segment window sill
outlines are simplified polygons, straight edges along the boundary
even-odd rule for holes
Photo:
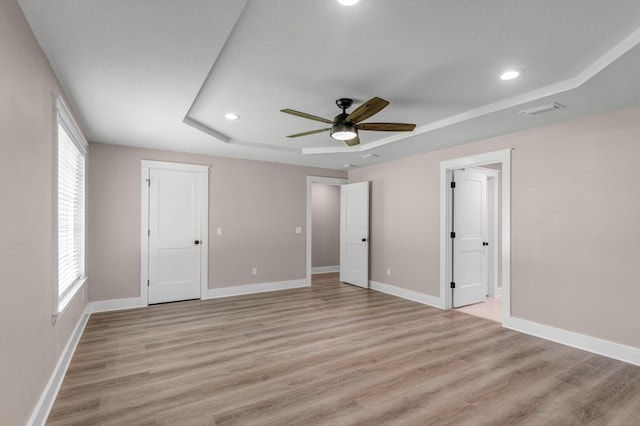
[[[84,277],[76,282],[73,286],[62,299],[57,300],[57,307],[54,309],[53,320],[54,325],[59,317],[63,315],[70,303],[75,297],[79,291],[86,282],[88,278]]]

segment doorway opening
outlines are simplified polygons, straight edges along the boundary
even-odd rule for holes
[[[311,285],[312,275],[322,273],[333,274],[338,277],[340,259],[339,255],[340,221],[340,187],[349,181],[345,179],[310,176],[307,179],[307,209],[306,228],[307,232],[306,245],[306,277],[307,285]],[[314,225],[314,209],[315,211],[316,222]],[[317,223],[322,216],[321,224]],[[323,235],[317,234],[323,231]]]
[[[339,273],[340,263],[340,186],[318,183],[312,184],[312,215],[311,238],[312,275],[327,273]]]
[[[504,324],[511,316],[510,295],[510,184],[511,148],[489,153],[449,160],[441,162],[441,197],[440,288],[441,296],[445,310],[455,306],[454,299],[457,291],[460,298],[468,297],[456,282],[455,271],[462,277],[474,268],[465,269],[464,264],[455,266],[454,249],[465,250],[469,253],[484,251],[484,255],[488,256],[486,274],[487,285],[483,296],[498,297],[502,295],[500,314]],[[453,214],[455,205],[451,181],[455,180],[456,171],[471,170],[484,176],[489,184],[487,188],[487,216],[492,218],[487,224],[487,231],[483,231],[484,239],[478,242],[481,246],[479,251],[465,246],[459,235],[453,234],[455,221]],[[478,288],[474,289],[470,286],[471,293],[476,292],[475,296],[480,295]],[[473,300],[473,293],[468,300]],[[475,270],[480,271],[479,265]]]
[[[480,167],[464,168],[464,172],[476,173],[484,177],[486,181],[486,202],[483,208],[481,220],[485,222],[486,233],[482,242],[487,244],[480,249],[484,252],[483,266],[486,270],[484,289],[481,301],[457,307],[457,311],[498,322],[502,322],[502,290],[500,268],[500,213],[500,178],[501,164],[491,164]],[[471,211],[461,211],[462,215],[470,215]],[[454,211],[453,221],[455,226],[456,220],[456,214]],[[468,218],[461,217],[462,221],[468,220]],[[455,293],[453,303],[456,306]]]
[[[340,229],[339,240],[340,244],[339,253],[339,281],[345,283],[364,288],[369,288],[369,248],[370,216],[370,196],[371,186],[369,181],[349,183],[344,179],[316,177],[307,177],[307,226],[306,284],[311,285],[312,266],[313,228],[313,213],[313,183],[322,183],[340,186],[340,215],[339,219]]]

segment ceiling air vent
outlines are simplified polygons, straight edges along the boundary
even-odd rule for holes
[[[519,110],[519,114],[530,116],[538,115],[544,113],[564,108],[566,107],[562,105],[557,103],[552,103],[550,104],[546,104],[520,111]]]
[[[378,154],[370,153],[366,153],[359,156],[361,157],[359,158],[366,159],[377,157],[379,156]]]

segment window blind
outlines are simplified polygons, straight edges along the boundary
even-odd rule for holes
[[[59,122],[58,127],[58,173],[57,180],[58,192],[57,196],[58,260],[58,311],[62,310],[72,295],[76,285],[82,282],[85,276],[85,262],[84,258],[85,246],[85,150],[83,146],[78,146]]]

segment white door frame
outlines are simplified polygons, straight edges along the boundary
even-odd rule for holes
[[[499,247],[498,242],[499,233],[498,231],[500,224],[498,220],[499,215],[498,211],[499,207],[499,185],[500,171],[493,170],[494,175],[488,175],[488,199],[490,212],[490,242],[493,246],[490,250],[490,280],[491,286],[489,292],[491,297],[502,296],[502,287],[498,287],[499,279],[499,258],[500,254],[498,250]]]
[[[511,173],[511,148],[502,150],[444,161],[440,161],[440,296],[445,309],[450,309],[452,305],[450,283],[451,270],[450,259],[450,237],[449,233],[450,225],[450,208],[451,200],[449,184],[452,170],[470,167],[476,167],[496,163],[501,163],[502,187],[501,195],[502,203],[502,221],[501,225],[502,235],[502,291],[503,295],[502,314],[502,320],[503,324],[507,322],[511,316],[510,283],[510,258],[511,252],[510,243],[511,203],[510,199]]]
[[[209,172],[210,166],[147,160],[140,160],[141,164],[141,227],[140,231],[141,251],[140,290],[140,299],[143,304],[148,306],[149,255],[149,183],[150,169],[159,169],[175,171],[186,171],[200,174],[200,198],[206,202],[200,203],[201,231],[203,237],[201,241],[200,251],[201,255],[201,270],[200,274],[201,280],[201,298],[205,296],[208,289],[208,257],[209,237],[208,228],[209,216],[208,212],[209,200],[209,192],[208,188],[209,184]]]
[[[312,267],[312,186],[314,183],[338,186],[349,183],[347,179],[322,177],[316,176],[307,176],[307,206],[306,211],[307,215],[306,220],[306,274],[305,285],[311,285]]]

